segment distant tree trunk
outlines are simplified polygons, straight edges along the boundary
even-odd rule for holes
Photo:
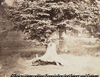
[[[66,34],[66,29],[59,29],[59,51],[60,53],[65,52],[66,52],[66,47],[67,49],[66,45],[66,41],[65,43],[67,35]]]
[[[59,29],[59,52],[62,52],[63,46],[63,41],[62,43],[63,37],[62,39],[63,30],[61,29]]]
[[[67,61],[62,58],[57,54],[56,49],[56,43],[52,42],[51,41],[48,45],[46,52],[42,57],[38,57],[33,60],[32,64],[33,66],[38,65],[49,65],[47,64],[59,65],[66,66],[67,65]]]

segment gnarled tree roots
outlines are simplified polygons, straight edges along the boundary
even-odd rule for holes
[[[40,58],[36,59],[33,60],[32,63],[33,66],[44,65],[55,65],[59,66],[59,65],[63,66],[67,66],[68,63],[66,62],[67,61],[59,57],[59,59],[57,60],[53,59],[55,60],[50,59],[52,60],[47,59],[49,60],[44,59],[44,60]],[[58,62],[58,60],[59,60],[59,61]]]
[[[67,61],[65,60],[59,56],[56,52],[56,44],[54,43],[49,43],[47,49],[46,53],[41,57],[38,57],[38,56],[34,59],[33,60],[32,64],[33,66],[44,65],[52,65],[50,64],[55,65],[60,65],[65,66],[69,63],[65,62]]]

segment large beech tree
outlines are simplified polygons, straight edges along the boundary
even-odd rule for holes
[[[78,28],[78,27],[83,28],[85,28],[92,36],[94,32],[96,33],[98,28],[100,24],[99,23],[99,11],[97,6],[96,5],[96,1],[88,0],[88,2],[87,2],[84,0],[25,0],[21,2],[15,2],[12,7],[5,7],[5,9],[9,17],[8,17],[15,25],[13,29],[14,30],[21,30],[25,33],[26,37],[26,39],[37,40],[44,45],[47,45],[47,49],[45,54],[41,57],[38,57],[34,58],[32,64],[35,65],[51,64],[60,65],[67,65],[67,61],[63,59],[60,57],[59,56],[56,51],[56,43],[55,43],[58,38],[56,35],[52,37],[52,33],[53,33],[58,30],[63,29],[74,30],[80,31]]]

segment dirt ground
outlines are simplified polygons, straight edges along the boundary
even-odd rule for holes
[[[33,52],[32,50],[34,49],[29,49],[27,53],[27,48],[26,51],[22,49],[18,50],[5,50],[5,54],[4,52],[0,54],[0,77],[10,77],[11,74],[15,74],[14,73],[23,75],[28,74],[32,75],[43,74],[41,75],[47,74],[52,75],[57,74],[62,74],[60,75],[68,74],[66,75],[71,74],[80,75],[89,74],[93,74],[100,75],[100,58],[98,55],[97,57],[95,56],[86,55],[80,56],[75,55],[71,54],[65,54],[67,53],[60,54],[58,54],[68,62],[68,65],[66,67],[53,65],[36,66],[32,66],[31,59],[35,57],[35,54],[39,54],[37,55],[41,56],[45,53],[45,49],[41,48],[41,52],[39,51]],[[11,54],[12,53],[14,54]]]

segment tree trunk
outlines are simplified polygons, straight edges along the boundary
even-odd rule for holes
[[[67,61],[62,58],[57,54],[56,49],[56,43],[50,42],[48,45],[46,52],[42,57],[38,57],[33,60],[32,64],[33,66],[42,65],[50,65],[48,64],[59,65],[66,66],[67,65]]]

